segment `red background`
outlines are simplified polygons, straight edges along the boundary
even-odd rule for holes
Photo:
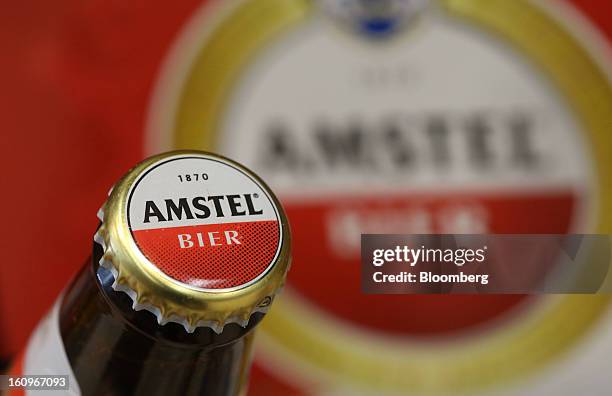
[[[0,16],[0,43],[3,55],[0,64],[1,90],[0,117],[2,128],[1,184],[0,205],[3,223],[0,232],[3,261],[0,270],[0,356],[9,357],[21,348],[33,327],[72,275],[90,253],[93,233],[97,224],[96,213],[112,183],[143,156],[143,129],[150,96],[163,58],[184,23],[202,1],[194,0],[168,3],[156,0],[142,1],[55,1],[32,0],[20,2],[4,2]],[[612,2],[605,0],[573,0],[575,4],[593,21],[607,38],[612,40]]]

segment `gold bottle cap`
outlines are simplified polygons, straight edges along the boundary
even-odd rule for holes
[[[246,327],[253,312],[266,312],[277,291],[283,286],[290,261],[290,232],[286,217],[277,199],[261,179],[243,166],[226,158],[199,151],[175,151],[151,157],[134,167],[116,184],[100,212],[101,225],[94,238],[104,249],[100,265],[110,270],[115,278],[113,289],[125,292],[132,298],[134,310],[145,309],[155,314],[159,323],[176,322],[182,324],[189,333],[197,327],[206,326],[220,333],[226,323],[237,323]]]

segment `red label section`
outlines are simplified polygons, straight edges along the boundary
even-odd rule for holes
[[[150,262],[171,278],[191,286],[209,289],[222,289],[242,286],[262,275],[273,261],[280,242],[278,221],[255,221],[246,222],[138,230],[133,232],[135,240],[140,249]]]
[[[570,190],[545,193],[520,192],[514,195],[499,193],[478,194],[458,193],[446,196],[417,194],[362,198],[347,196],[313,202],[284,204],[293,227],[293,241],[294,263],[290,286],[305,298],[334,317],[371,330],[399,335],[438,335],[447,334],[489,322],[508,313],[526,299],[523,295],[458,296],[380,295],[364,295],[360,289],[360,233],[565,233],[570,230],[571,222],[579,198]],[[308,263],[318,263],[317,271]]]

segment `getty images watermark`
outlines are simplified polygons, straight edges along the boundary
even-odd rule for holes
[[[612,239],[610,235],[547,234],[527,235],[433,235],[377,235],[362,235],[362,289],[365,293],[386,294],[468,294],[481,293],[485,294],[516,293],[608,293],[612,291],[612,281],[610,273]]]

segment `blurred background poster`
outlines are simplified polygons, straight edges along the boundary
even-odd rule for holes
[[[0,17],[2,118],[2,265],[0,269],[0,355],[7,361],[22,347],[32,328],[90,252],[97,211],[113,181],[145,155],[173,148],[195,148],[219,152],[242,162],[261,175],[284,201],[294,236],[294,260],[287,287],[258,334],[250,395],[396,394],[607,394],[611,388],[612,321],[608,296],[426,296],[362,295],[359,284],[360,233],[612,233],[612,93],[611,82],[612,3],[592,0],[235,0],[208,2],[36,1],[4,3]]]

